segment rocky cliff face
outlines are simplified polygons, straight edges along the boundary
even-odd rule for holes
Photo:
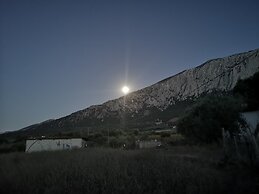
[[[93,106],[81,111],[75,113],[71,115],[70,120],[79,119],[83,119],[86,117],[95,117],[102,120],[105,117],[113,115],[119,116],[122,112],[126,111],[136,113],[147,107],[155,107],[161,110],[165,110],[169,106],[174,104],[179,101],[200,96],[201,94],[210,92],[215,90],[222,91],[229,91],[234,87],[239,79],[244,79],[250,77],[259,70],[259,49],[222,58],[210,60],[199,66],[182,72],[159,82],[155,84],[135,92],[131,93],[124,97],[109,101],[101,105]]]
[[[77,127],[77,124],[81,122],[80,126],[87,126],[91,119],[99,120],[101,122],[107,118],[121,118],[125,112],[129,113],[133,117],[140,114],[144,115],[148,115],[148,108],[154,108],[162,111],[178,102],[191,98],[195,98],[205,93],[208,93],[215,90],[220,91],[229,91],[235,86],[238,80],[247,78],[259,71],[259,49],[255,50],[222,58],[210,60],[199,66],[182,72],[159,82],[155,84],[117,99],[109,101],[101,105],[95,105],[80,111],[74,113],[66,117],[49,122],[43,126],[40,125],[41,128],[61,128],[65,126],[73,127],[73,126]]]

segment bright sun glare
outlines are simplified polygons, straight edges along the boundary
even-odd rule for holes
[[[125,94],[128,94],[129,92],[129,87],[125,86],[122,88],[122,92]]]

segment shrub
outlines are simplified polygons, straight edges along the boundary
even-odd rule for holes
[[[246,105],[245,109],[248,111],[258,110],[259,106],[259,92],[258,88],[259,78],[259,72],[258,72],[251,77],[243,80],[239,80],[234,89],[233,90],[234,94],[237,96],[241,96]]]
[[[188,147],[180,147],[173,150],[138,150],[130,151],[110,149],[92,149],[57,152],[46,152],[26,154],[24,153],[18,153],[4,154],[0,155],[0,193],[9,194],[17,193],[24,194],[61,193],[82,194],[89,193],[93,194],[101,193],[105,194],[111,193],[115,194],[128,193],[133,193],[137,194],[144,193],[155,194],[159,193],[190,194],[197,193],[201,194],[234,193],[257,193],[257,185],[256,178],[241,174],[235,168],[234,175],[225,169],[222,170],[215,166],[215,162],[205,158],[194,157],[203,154],[210,155],[216,153],[210,149],[205,149],[186,146]]]
[[[118,137],[110,137],[109,144],[110,147],[115,148],[119,148],[123,146],[124,144],[124,143],[123,139],[122,139]]]
[[[240,102],[228,96],[209,96],[211,97],[206,97],[201,100],[190,110],[188,114],[179,121],[178,126],[179,132],[185,136],[192,139],[202,142],[208,143],[218,141],[222,136],[221,132],[223,127],[227,131],[231,134],[239,130],[239,122],[243,122],[239,114],[239,111],[241,108]]]
[[[121,135],[123,133],[119,130],[109,130],[109,135],[112,136],[117,137]]]
[[[160,136],[161,138],[170,137],[172,135],[170,133],[166,132],[161,132]]]

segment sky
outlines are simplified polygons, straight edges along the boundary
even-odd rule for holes
[[[226,56],[259,48],[259,0],[213,0],[191,0],[59,0],[0,0],[0,132],[15,130],[50,119],[56,119],[96,104],[100,104],[112,99],[122,96],[121,89],[125,84],[133,91],[146,87],[186,69],[192,68],[201,64],[210,59]]]

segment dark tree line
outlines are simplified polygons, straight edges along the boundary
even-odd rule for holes
[[[240,79],[233,90],[234,95],[241,98],[242,99],[244,104],[245,104],[245,110],[248,111],[258,110],[259,108],[259,72],[257,72],[251,77],[247,79],[241,80]]]
[[[240,125],[245,125],[245,121],[240,117],[240,112],[245,111],[251,111],[259,109],[259,92],[258,88],[259,80],[259,72],[250,78],[243,80],[239,80],[234,89],[233,90],[232,94],[216,94],[205,97],[200,99],[187,113],[178,123],[178,129],[181,134],[190,139],[197,140],[195,141],[208,143],[217,141],[221,139],[222,135],[222,127],[231,134],[238,132]]]
[[[178,128],[180,133],[181,133],[188,138],[201,142],[209,143],[212,142],[217,141],[221,138],[222,128],[229,131],[231,134],[239,130],[239,122],[243,122],[241,116],[240,118],[239,111],[241,110],[240,101],[236,100],[231,97],[227,96],[209,96],[211,97],[206,97],[202,99],[193,107],[188,111],[187,115],[180,120],[178,124]]]

